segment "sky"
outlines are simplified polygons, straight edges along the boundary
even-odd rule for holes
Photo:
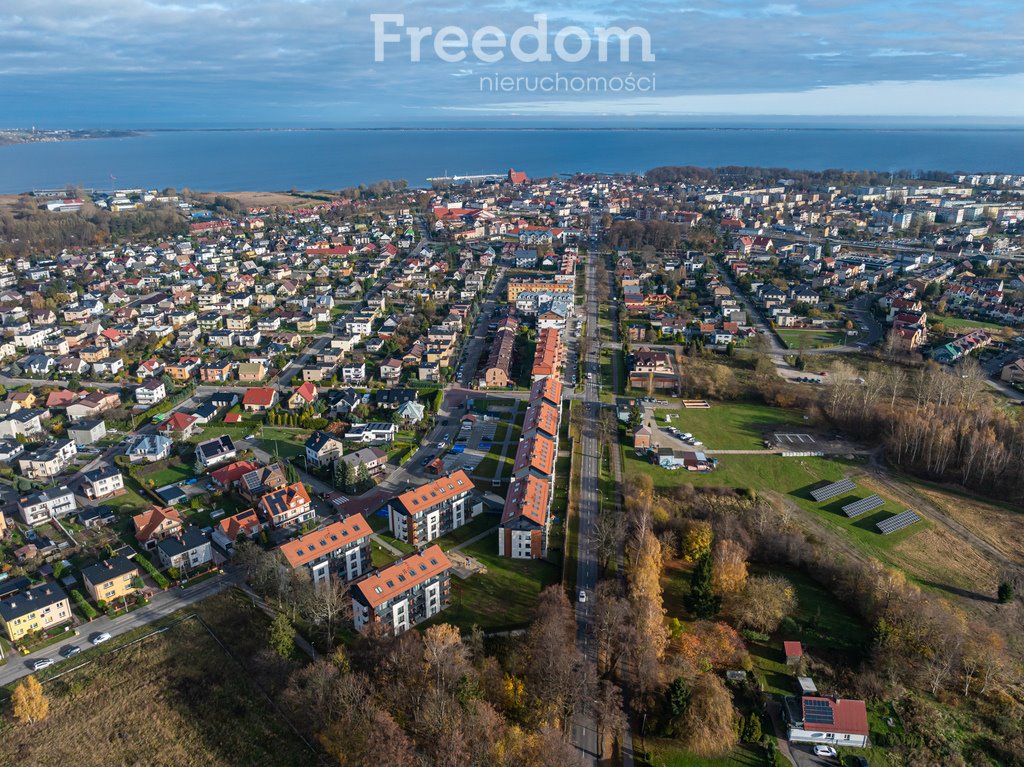
[[[414,126],[421,125],[518,125],[561,120],[567,125],[676,122],[720,116],[857,117],[978,124],[993,118],[1024,125],[1024,4],[1016,0],[657,0],[640,5],[608,2],[525,3],[518,0],[452,0],[446,5],[415,0],[389,6],[381,0],[117,0],[1,0],[0,5],[0,127],[97,128]],[[509,41],[519,28],[537,26],[536,14],[546,15],[550,61],[519,62]],[[650,39],[650,60],[642,61],[639,35],[630,41],[628,62],[618,61],[618,38],[610,38],[611,60],[600,61],[597,29],[642,27]],[[443,60],[434,44],[442,27],[452,27],[440,52],[450,59],[458,56],[461,29],[468,42],[486,26],[505,34],[507,45],[464,49],[461,61]],[[406,27],[428,28],[415,62]],[[376,45],[374,14],[390,15],[378,28],[401,38]],[[561,90],[542,92],[542,80],[554,82],[563,77]],[[527,29],[522,47],[528,54],[537,44]],[[555,50],[556,32],[567,29],[561,37],[563,58]],[[626,89],[630,76],[645,89]],[[500,48],[502,60],[486,61]]]

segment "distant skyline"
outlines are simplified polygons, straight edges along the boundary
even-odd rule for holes
[[[1024,124],[1024,6],[1009,0],[926,2],[919,0],[826,0],[782,2],[743,0],[657,1],[626,9],[619,4],[570,2],[548,7],[507,0],[460,2],[443,7],[416,0],[391,9],[365,0],[118,0],[67,0],[58,5],[29,0],[3,0],[0,13],[0,127],[228,127],[503,124],[512,126],[545,122],[586,125],[590,121],[654,124],[755,116],[913,119],[919,122]],[[404,14],[405,26],[459,26],[469,33],[495,24],[508,33],[546,13],[551,32],[570,25],[582,28],[596,44],[596,27],[641,27],[649,32],[654,61],[599,61],[593,55],[578,62],[522,63],[509,58],[491,64],[470,56],[458,64],[439,60],[427,37],[421,62],[410,61],[408,42],[389,45],[384,61],[374,61],[373,13]],[[482,92],[481,77],[537,78],[556,74],[579,78],[652,77],[657,87],[650,92]]]

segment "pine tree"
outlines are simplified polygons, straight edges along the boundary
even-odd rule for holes
[[[294,638],[295,633],[291,623],[284,613],[278,613],[271,624],[269,631],[269,643],[272,649],[282,658],[287,658],[291,656],[294,650],[295,643]]]
[[[691,576],[690,591],[685,600],[685,605],[688,610],[695,618],[707,620],[716,617],[721,607],[721,599],[714,594],[712,588],[712,562],[709,554],[705,554],[699,558]]]

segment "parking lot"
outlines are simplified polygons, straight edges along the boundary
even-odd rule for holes
[[[777,433],[774,435],[776,442],[783,444],[812,444],[816,442],[815,436],[805,433]]]

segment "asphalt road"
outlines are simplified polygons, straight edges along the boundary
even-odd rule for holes
[[[215,576],[189,589],[174,588],[155,594],[149,604],[132,612],[114,619],[101,617],[84,625],[80,634],[63,643],[48,646],[26,656],[13,655],[7,658],[7,663],[0,667],[0,685],[6,685],[32,673],[32,662],[42,658],[52,658],[60,664],[74,665],[78,659],[63,660],[59,653],[66,647],[74,645],[86,650],[90,648],[90,638],[103,632],[116,637],[153,622],[174,612],[220,592],[233,585],[234,581],[241,578],[241,572]]]

